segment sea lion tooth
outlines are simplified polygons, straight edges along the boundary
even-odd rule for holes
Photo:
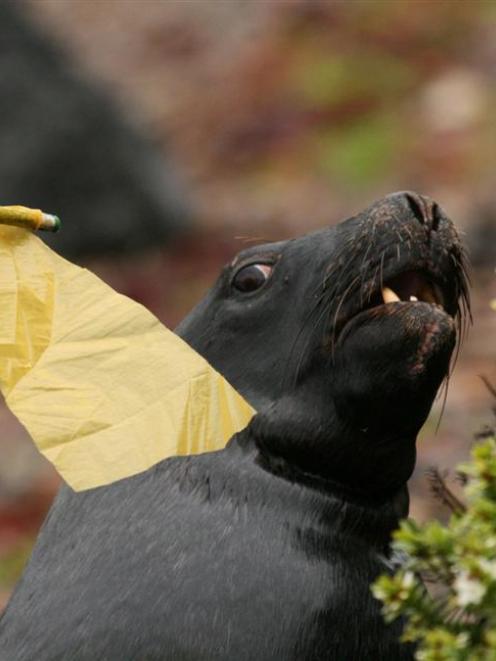
[[[400,301],[399,297],[393,290],[388,287],[383,287],[382,290],[382,294],[384,302],[385,304]]]
[[[411,295],[409,299],[412,302],[418,302],[418,298],[416,296],[412,295]]]

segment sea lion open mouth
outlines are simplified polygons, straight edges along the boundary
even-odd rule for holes
[[[405,301],[415,302],[422,301],[443,306],[445,297],[440,287],[429,280],[424,274],[416,272],[407,272],[398,276],[392,281],[386,282],[381,292],[383,300],[386,304],[402,300]]]
[[[357,316],[364,314],[376,319],[381,313],[388,314],[392,312],[384,307],[402,302],[412,304],[427,303],[442,310],[457,322],[460,335],[465,319],[470,316],[466,262],[466,258],[453,225],[439,206],[430,200],[413,193],[391,195],[371,208],[366,217],[360,216],[355,228],[355,237],[345,247],[340,259],[341,265],[347,261],[355,264],[354,254],[364,252],[358,273],[348,276],[349,281],[343,291],[338,291],[342,288],[343,276],[336,277],[336,265],[331,267],[324,286],[324,292],[329,284],[337,280],[338,286],[330,286],[328,297],[337,302],[330,309],[332,316],[331,339],[334,346],[345,326]]]
[[[382,314],[391,314],[393,310],[400,309],[397,303],[408,303],[413,315],[418,304],[425,303],[443,311],[452,318],[456,318],[459,313],[458,306],[449,305],[449,301],[454,299],[453,293],[434,282],[432,275],[416,271],[408,271],[392,277],[385,282],[378,291],[374,292],[369,301],[357,312],[352,313],[349,318],[337,318],[334,327],[334,341],[338,340],[342,331],[346,331],[347,325],[361,315],[375,320]],[[403,304],[402,309],[406,309]]]

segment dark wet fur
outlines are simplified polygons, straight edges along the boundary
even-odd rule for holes
[[[455,341],[455,324],[447,314],[422,302],[415,306],[405,303],[364,311],[384,281],[405,269],[428,270],[446,290],[450,309],[460,333],[469,311],[464,255],[453,227],[433,202],[410,193],[387,197],[342,225],[291,241],[247,249],[226,268],[208,295],[178,328],[178,333],[211,362],[260,411],[250,425],[219,452],[164,461],[144,473],[79,495],[66,487],[61,490],[40,534],[34,553],[0,624],[0,661],[371,661],[411,661],[413,648],[399,643],[402,621],[386,626],[368,587],[378,574],[392,571],[401,560],[390,555],[390,535],[408,511],[407,482],[415,463],[415,438],[440,384],[446,378]],[[272,279],[261,290],[245,296],[232,289],[233,276],[243,265],[255,262],[274,264]],[[424,348],[427,327],[437,332]]]

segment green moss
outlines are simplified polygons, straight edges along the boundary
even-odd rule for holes
[[[397,122],[390,116],[382,114],[378,114],[359,121],[345,128],[323,132],[316,137],[317,160],[321,171],[333,179],[352,186],[360,187],[367,183],[373,183],[382,179],[391,170],[396,159],[397,150],[399,143]]]
[[[376,99],[381,103],[405,93],[416,82],[416,72],[409,64],[387,53],[376,51],[353,53],[327,53],[320,51],[307,50],[293,69],[292,86],[296,94],[304,104],[311,107],[332,106],[351,102],[355,99],[359,101]]]

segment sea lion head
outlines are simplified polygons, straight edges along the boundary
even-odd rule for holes
[[[347,489],[371,495],[395,492],[406,482],[415,464],[415,437],[427,416],[439,386],[449,373],[451,357],[469,308],[464,252],[452,222],[435,202],[416,193],[394,193],[338,225],[291,240],[251,247],[237,255],[224,269],[213,288],[176,331],[233,384],[259,412],[250,427],[262,454],[272,463],[285,466],[288,471],[337,483]]]

